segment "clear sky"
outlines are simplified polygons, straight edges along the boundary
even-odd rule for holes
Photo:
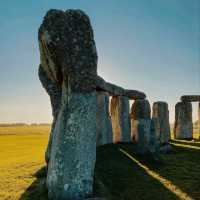
[[[137,89],[145,92],[151,103],[160,100],[168,102],[170,110],[170,121],[174,120],[174,105],[178,101],[180,96],[184,94],[200,94],[200,0],[105,0],[13,0],[1,0],[0,25],[0,122],[51,122],[51,111],[49,98],[40,84],[37,73],[39,62],[39,54],[37,38],[37,31],[47,10],[51,8],[63,9],[76,8],[84,10],[90,16],[94,31],[95,39],[99,57],[98,68],[99,74],[109,81],[130,89]],[[198,114],[194,105],[194,118]]]

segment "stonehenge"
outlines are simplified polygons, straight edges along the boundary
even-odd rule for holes
[[[69,10],[65,11],[55,10],[49,10],[45,16],[42,24],[39,29],[38,37],[40,50],[40,66],[47,76],[61,91],[61,96],[59,110],[52,130],[52,134],[50,154],[48,163],[47,182],[46,181],[49,199],[79,199],[88,197],[92,194],[93,188],[93,179],[96,156],[96,113],[97,109],[96,104],[96,87],[97,65],[97,54],[91,25],[88,16],[80,10]]]
[[[154,120],[156,128],[156,137],[158,142],[163,145],[168,143],[170,139],[170,132],[169,115],[168,104],[165,102],[158,101],[153,103],[153,108],[152,119]]]
[[[106,144],[112,143],[113,139],[112,127],[110,114],[109,113],[109,97],[108,93],[104,92],[98,92],[97,95],[97,113],[96,119],[97,133],[97,146],[100,146]]]
[[[129,142],[137,143],[137,151],[141,154],[155,153],[159,151],[167,151],[171,149],[169,144],[170,136],[169,113],[167,102],[154,102],[152,109],[152,117],[150,103],[142,91],[126,89],[106,81],[97,74],[97,63],[98,57],[91,24],[88,16],[82,10],[51,10],[47,12],[39,29],[38,36],[40,55],[40,63],[38,71],[39,78],[42,85],[50,97],[53,119],[49,140],[45,154],[45,158],[47,165],[47,177],[46,182],[49,199],[58,200],[78,200],[91,197],[93,193],[94,171],[96,159],[96,147],[107,144]],[[174,131],[176,139],[185,139],[192,138],[192,112],[191,101],[200,101],[200,96],[181,96],[181,102],[176,104],[175,124]],[[200,104],[199,102],[199,127],[200,125]],[[134,101],[130,110],[130,100]]]
[[[198,102],[198,120],[199,128],[198,126],[199,131],[198,131],[200,134],[200,95],[182,95],[180,99],[181,101],[176,104],[175,107],[175,113],[174,132],[174,138],[177,139],[192,139],[193,137],[193,129],[192,112],[192,106],[191,102]]]
[[[51,10],[47,12],[39,29],[38,36],[40,55],[40,63],[38,72],[39,78],[50,98],[52,109],[53,121],[50,135],[45,157],[48,168],[47,173],[46,185],[47,185],[49,199],[59,200],[66,199],[80,199],[90,197],[93,192],[93,182],[96,157],[96,147],[104,144],[113,143],[113,136],[115,132],[114,126],[119,126],[119,133],[120,137],[119,142],[131,142],[130,134],[129,99],[143,99],[147,96],[142,92],[135,90],[128,90],[113,84],[107,82],[97,74],[97,53],[92,29],[89,18],[85,13],[79,10],[68,10],[64,11],[56,10]],[[109,100],[110,96],[117,100],[117,106],[113,109],[112,107],[112,113],[116,113],[114,118],[109,112]]]
[[[111,108],[110,108],[112,123],[113,137],[113,141],[114,143],[123,142],[130,142],[131,140],[131,135],[129,111],[129,101],[128,97],[120,96],[113,96],[111,100]]]
[[[148,125],[148,123],[150,124],[149,120],[151,119],[151,108],[149,103],[148,100],[142,99],[138,99],[137,101],[136,99],[132,105],[131,110],[131,115],[130,113],[131,119],[131,135],[132,141],[138,142],[138,125],[141,120],[142,120],[144,125],[145,120]],[[150,126],[149,127],[150,129]]]

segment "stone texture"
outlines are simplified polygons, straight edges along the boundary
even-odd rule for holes
[[[59,112],[61,104],[61,97],[62,91],[60,85],[53,81],[49,78],[48,77],[46,73],[40,65],[39,68],[38,72],[39,78],[43,86],[50,97],[51,105],[52,109],[53,121],[51,128],[51,132],[50,133],[48,145],[45,153],[45,157],[46,163],[48,163],[50,158],[50,154],[52,142],[52,136],[53,130],[55,126],[55,121],[56,123],[57,116]]]
[[[181,99],[180,97],[181,101],[193,102],[197,102],[195,101],[200,102],[200,95],[183,95],[182,97],[181,95]]]
[[[154,119],[156,128],[156,133],[157,139],[160,144],[167,144],[169,142],[170,136],[170,132],[169,115],[168,104],[166,102],[162,102],[161,101],[157,102],[154,102],[153,104],[153,108],[152,119]]]
[[[103,145],[105,144],[112,143],[112,137],[113,137],[112,133],[112,129],[111,118],[109,112],[109,96],[107,93],[103,92],[97,92],[97,115],[96,119],[97,125],[97,146]]]
[[[119,96],[115,96],[113,97],[112,97],[110,106],[112,123],[113,135],[113,141],[114,143],[123,142],[130,142],[131,140],[130,120],[129,113],[129,100],[127,97]]]
[[[192,106],[190,102],[178,102],[175,107],[175,116],[174,131],[174,135],[175,139],[192,139],[193,128],[192,119]]]
[[[138,125],[141,119],[142,120],[150,120],[151,110],[150,105],[148,101],[149,100],[144,100],[138,99],[137,101],[136,99],[132,105],[131,110],[131,115],[130,113],[131,119],[131,133],[132,141],[137,142],[138,138]]]
[[[200,140],[200,103],[199,101],[198,108],[198,128],[199,138]]]
[[[137,152],[140,154],[155,154],[158,150],[157,141],[156,143],[155,126],[154,121],[153,121],[150,119],[140,119],[138,124],[137,127],[138,130],[136,131],[138,132],[137,139]]]
[[[96,85],[97,90],[104,91],[108,92],[110,95],[111,96],[125,96],[129,98],[130,99],[136,100],[137,99],[145,99],[146,97],[146,95],[142,92],[135,90],[128,90],[121,87],[105,81],[104,79],[99,76],[97,76]]]
[[[62,91],[60,106],[52,133],[52,140],[49,164],[48,162],[47,183],[48,193],[49,199],[58,200],[73,200],[86,198],[92,195],[94,170],[96,157],[96,114],[97,110],[96,103],[97,102],[96,95],[97,58],[97,54],[92,30],[88,16],[79,10],[69,10],[65,11],[55,10],[50,10],[47,13],[39,30],[38,36],[40,49],[40,57],[41,67],[49,79],[58,85]]]

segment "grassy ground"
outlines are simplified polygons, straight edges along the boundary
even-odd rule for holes
[[[171,153],[165,155],[161,155],[158,160],[154,158],[136,155],[136,145],[130,144],[108,145],[98,148],[97,155],[97,162],[95,172],[95,193],[99,196],[105,196],[109,199],[114,200],[131,200],[152,199],[156,200],[191,199],[200,199],[200,142],[188,141],[172,141],[173,149]],[[48,138],[49,127],[42,126],[32,127],[18,127],[0,128],[0,200],[13,200],[17,199],[24,200],[47,200],[45,183],[44,152]]]
[[[19,199],[22,193],[24,193],[30,184],[31,184],[37,179],[33,174],[44,165],[44,151],[46,147],[48,138],[49,126],[34,127],[30,126],[26,126],[24,127],[0,127],[0,200],[10,200]]]

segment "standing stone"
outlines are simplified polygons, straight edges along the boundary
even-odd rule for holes
[[[109,113],[109,95],[105,92],[97,92],[97,115],[96,119],[97,125],[97,146],[103,145],[105,144],[112,143],[112,130],[111,119]]]
[[[174,131],[174,135],[175,139],[192,139],[193,130],[192,117],[192,104],[189,102],[178,102],[175,107],[175,116]]]
[[[59,86],[55,81],[53,81],[49,78],[48,77],[46,73],[40,65],[39,68],[38,72],[39,78],[43,86],[50,97],[51,105],[52,109],[53,121],[51,128],[50,137],[49,135],[49,140],[45,154],[45,159],[47,164],[48,164],[50,157],[51,148],[52,144],[52,139],[53,129],[54,129],[58,114],[60,109],[61,103],[61,96],[62,92],[60,84]]]
[[[65,11],[51,10],[47,12],[39,31],[39,41],[41,66],[49,78],[60,86],[62,91],[61,103],[53,131],[52,136],[52,142],[47,175],[47,186],[49,199],[58,200],[73,200],[85,198],[91,195],[93,187],[93,180],[96,155],[96,87],[97,65],[97,54],[92,30],[88,16],[79,10],[69,10]]]
[[[156,128],[156,136],[158,141],[161,145],[166,144],[169,142],[170,136],[170,132],[169,115],[168,104],[166,102],[162,102],[158,101],[160,102],[154,102],[153,107],[153,111],[152,118],[154,119]]]
[[[200,140],[200,101],[198,104],[198,128],[199,138]]]
[[[132,141],[137,142],[138,140],[138,130],[142,130],[142,128],[138,128],[138,126],[141,120],[142,120],[142,125],[143,123],[144,125],[144,121],[143,120],[147,120],[147,124],[150,124],[149,119],[150,121],[151,114],[151,110],[150,105],[148,101],[149,100],[139,99],[137,101],[136,99],[132,105],[131,110],[131,133]],[[150,125],[146,125],[147,128]]]
[[[110,107],[112,123],[113,137],[113,141],[114,143],[123,142],[130,142],[131,140],[130,120],[129,113],[129,100],[127,97],[119,96],[113,96],[111,100],[111,104]]]
[[[137,152],[140,154],[146,154],[150,153],[149,145],[150,143],[150,136],[151,124],[151,120],[149,119],[140,119],[138,124],[137,125],[137,133],[138,131],[137,138]]]

